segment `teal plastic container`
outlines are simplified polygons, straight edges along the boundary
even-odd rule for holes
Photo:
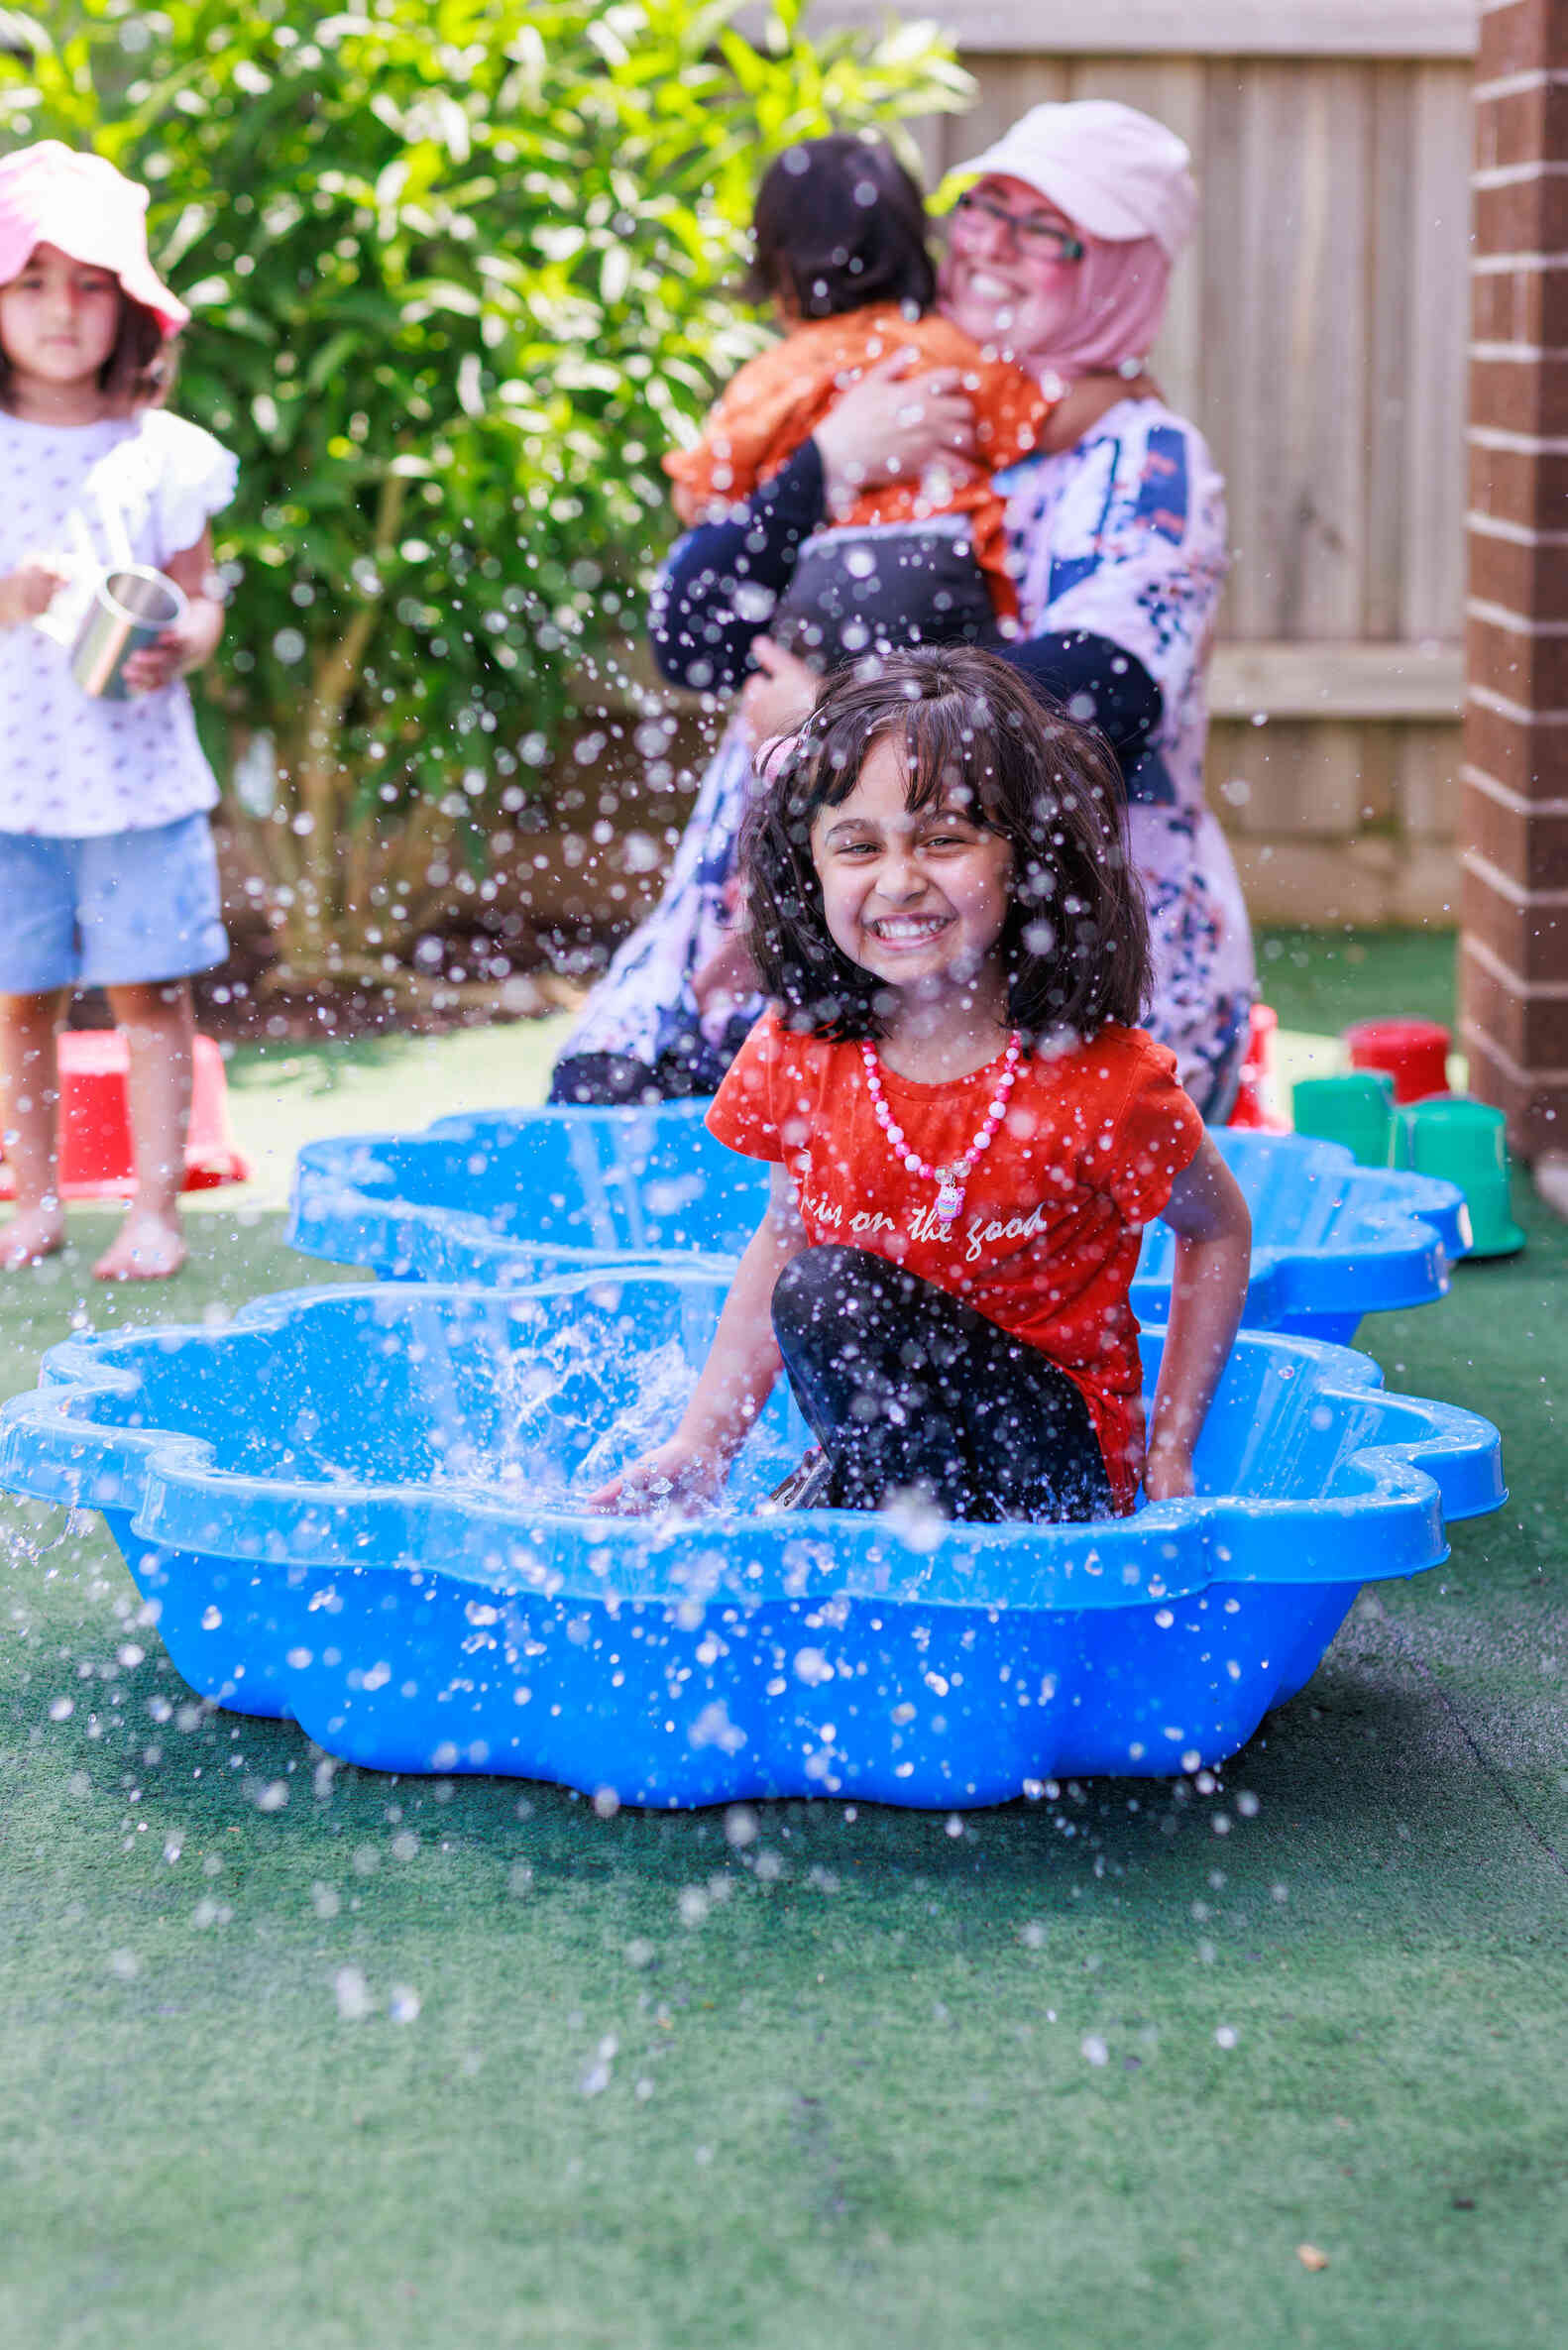
[[[1526,1235],[1512,1217],[1511,1196],[1511,1165],[1505,1113],[1499,1109],[1466,1096],[1442,1094],[1401,1107],[1397,1113],[1394,1134],[1394,1165],[1454,1183],[1464,1194],[1471,1232],[1469,1255],[1480,1259],[1515,1253],[1525,1245]]]
[[[1395,1091],[1393,1076],[1384,1071],[1360,1070],[1352,1072],[1300,1079],[1292,1086],[1292,1120],[1296,1135],[1338,1144],[1349,1150],[1358,1165],[1375,1169],[1389,1166],[1393,1134]]]

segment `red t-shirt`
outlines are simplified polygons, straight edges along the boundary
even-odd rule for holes
[[[1086,1399],[1118,1511],[1130,1510],[1142,1470],[1144,1437],[1137,1322],[1127,1297],[1145,1224],[1159,1213],[1203,1137],[1200,1115],[1176,1079],[1175,1057],[1140,1030],[1109,1024],[1088,1044],[1063,1055],[1022,1059],[1005,1118],[965,1181],[963,1206],[945,1244],[934,1214],[937,1187],[895,1158],[868,1094],[860,1046],[793,1035],[771,1010],[753,1028],[707,1114],[709,1128],[727,1147],[791,1168],[803,1222],[812,1244],[846,1243],[882,1255],[967,1302],[988,1320],[1042,1351],[1071,1379]],[[884,1098],[913,1150],[934,1168],[954,1164],[979,1132],[1001,1068],[999,1061],[959,1080],[928,1085],[882,1068]]]

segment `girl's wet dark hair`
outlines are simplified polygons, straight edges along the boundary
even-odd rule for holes
[[[775,300],[802,319],[821,318],[891,300],[923,315],[936,299],[936,276],[927,246],[927,218],[921,189],[886,145],[847,134],[837,134],[791,147],[772,164],[759,185],[754,212],[754,255],[741,293],[752,302]]]
[[[751,810],[741,848],[748,884],[748,944],[765,988],[793,1028],[829,1040],[858,1040],[885,1034],[887,999],[877,979],[842,953],[829,934],[810,837],[819,812],[847,800],[875,743],[893,739],[908,760],[910,811],[944,805],[956,792],[1012,849],[1012,901],[1000,942],[1009,980],[1008,1021],[1030,1040],[1091,1036],[1108,1021],[1139,1022],[1150,986],[1149,929],[1142,890],[1128,858],[1122,779],[1114,754],[1101,736],[1044,706],[1009,663],[971,646],[945,646],[899,652],[830,674],[811,718]]]

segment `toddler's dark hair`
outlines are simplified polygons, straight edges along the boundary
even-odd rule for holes
[[[897,302],[923,315],[936,299],[936,275],[926,244],[927,220],[922,190],[886,145],[847,134],[837,134],[791,147],[772,164],[760,182],[754,210],[754,255],[741,293],[751,301],[776,300],[803,319],[823,318],[882,302]]]
[[[959,798],[1012,848],[1011,904],[1000,942],[1009,979],[1009,1023],[1030,1038],[1090,1037],[1107,1021],[1139,1022],[1151,983],[1148,920],[1140,884],[1129,863],[1122,779],[1114,754],[1100,735],[1043,705],[1012,665],[976,647],[943,646],[894,653],[832,673],[806,726],[752,809],[741,845],[748,882],[748,944],[764,986],[793,1028],[830,1040],[859,1040],[885,1033],[879,981],[841,952],[829,934],[810,837],[818,812],[847,800],[875,743],[891,737],[906,755],[911,812]]]

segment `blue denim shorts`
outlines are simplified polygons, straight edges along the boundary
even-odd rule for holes
[[[0,832],[0,994],[40,994],[67,987],[130,985],[181,978],[221,963],[228,954],[214,845],[207,814],[198,813],[160,827],[95,837],[56,838]]]

